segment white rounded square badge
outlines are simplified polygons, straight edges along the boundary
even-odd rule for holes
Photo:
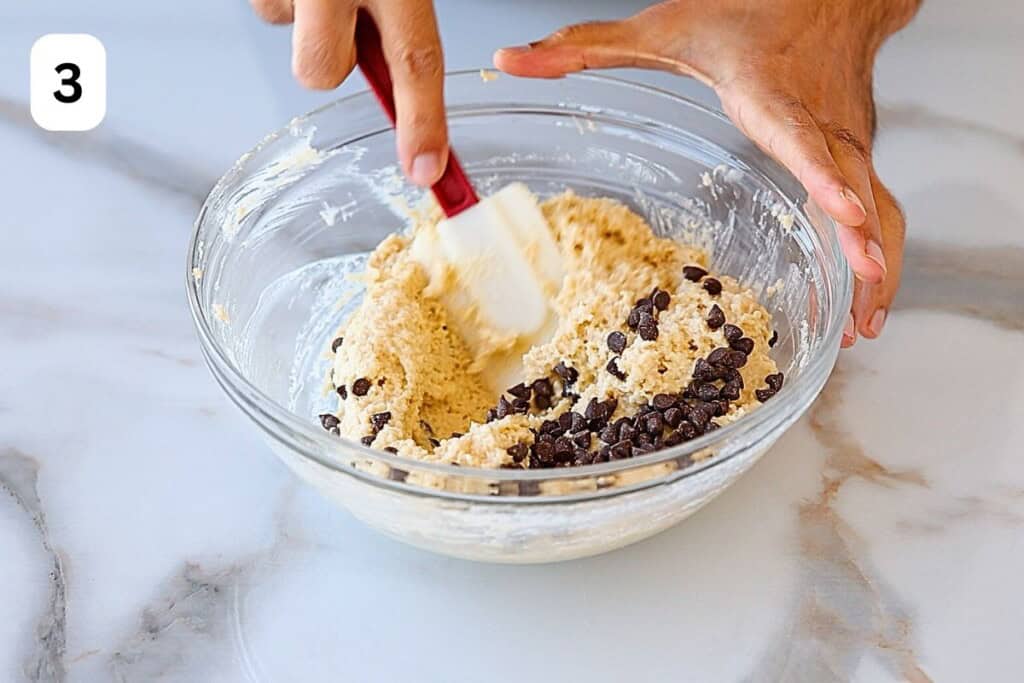
[[[93,129],[101,123],[106,113],[106,52],[104,46],[96,37],[86,34],[49,34],[41,37],[33,44],[30,57],[30,108],[33,119],[41,128],[52,131],[85,131]]]

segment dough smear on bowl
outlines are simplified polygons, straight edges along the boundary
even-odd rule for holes
[[[541,207],[562,253],[566,275],[555,302],[559,323],[551,340],[525,350],[523,360],[529,381],[497,397],[477,370],[479,363],[456,332],[457,326],[437,297],[437,283],[409,256],[410,235],[390,235],[371,254],[365,276],[365,297],[335,339],[331,381],[339,396],[338,412],[320,416],[324,428],[370,446],[420,460],[488,468],[538,468],[578,465],[628,458],[681,443],[740,418],[779,391],[783,379],[769,353],[775,338],[770,315],[749,291],[730,278],[707,275],[707,255],[699,249],[654,234],[644,219],[617,201],[566,192],[543,201]]]

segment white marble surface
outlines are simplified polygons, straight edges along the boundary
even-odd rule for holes
[[[219,173],[266,132],[330,96],[303,92],[289,80],[286,31],[259,25],[242,2],[32,1],[5,5],[0,26],[0,569],[0,681],[468,681],[493,680],[886,682],[1021,680],[1024,557],[1024,120],[1022,10],[1017,2],[929,0],[917,21],[887,46],[878,67],[881,173],[907,207],[910,234],[905,285],[883,341],[846,352],[822,399],[749,475],[695,517],[654,539],[606,556],[554,566],[512,567],[479,565],[433,556],[379,537],[296,482],[229,405],[203,367],[186,310],[182,284],[186,241],[197,206]],[[110,66],[109,116],[101,129],[89,134],[46,134],[34,128],[27,114],[27,55],[41,33],[91,31],[106,43]],[[640,2],[442,1],[450,67],[479,66],[499,43],[531,40],[569,19],[622,14]],[[679,79],[656,75],[650,79],[709,100],[708,93]]]

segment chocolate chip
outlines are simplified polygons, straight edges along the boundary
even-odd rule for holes
[[[763,403],[774,396],[776,392],[771,389],[756,389],[755,394],[757,400]]]
[[[509,394],[516,398],[525,400],[530,398],[531,393],[531,389],[523,383],[520,383],[506,390]]]
[[[706,359],[698,358],[692,372],[692,377],[698,380],[709,381],[715,379],[718,373],[715,369]]]
[[[512,405],[503,395],[499,397],[498,403],[495,409],[495,415],[496,419],[502,419],[512,413]]]
[[[575,383],[578,378],[578,371],[574,368],[565,364],[564,361],[561,361],[552,368],[556,374],[562,379],[565,384],[570,385]]]
[[[737,350],[730,349],[722,365],[723,365],[727,368],[738,369],[743,367],[747,361],[747,354]]]
[[[365,396],[371,387],[371,381],[365,378],[360,378],[355,380],[352,386],[352,393],[356,396]]]
[[[693,282],[698,282],[707,275],[708,271],[698,266],[691,266],[693,265],[683,267],[683,274],[686,279]]]
[[[537,409],[542,411],[550,408],[552,404],[551,399],[547,396],[541,395],[537,395],[534,399],[534,404]]]
[[[698,382],[700,381],[692,383],[691,387],[692,393],[698,398],[703,401],[711,401],[717,399],[720,394],[720,390],[715,384],[708,382]]]
[[[635,449],[644,452],[651,450],[654,444],[653,439],[650,434],[644,433],[639,433],[634,440]]]
[[[606,364],[606,370],[613,376],[620,380],[625,381],[627,377],[626,373],[619,368],[615,358],[613,358]]]
[[[722,426],[717,423],[712,421],[713,422],[710,422],[706,430],[706,432],[711,432],[720,428]]]
[[[784,374],[780,372],[765,377],[765,382],[774,392],[778,392],[782,388],[784,381]]]
[[[336,392],[341,398],[343,400],[347,399],[348,395],[348,391],[345,385],[337,386]]]
[[[738,326],[731,324],[726,324],[723,328],[723,333],[727,342],[731,343],[740,339],[743,335],[743,330]]]
[[[440,441],[435,438],[429,436],[428,440],[432,447],[436,448],[440,446]]]
[[[671,298],[668,292],[661,290],[657,290],[652,296],[652,301],[655,307],[660,311],[664,311],[670,306]]]
[[[492,408],[487,411],[486,418],[486,423],[490,423],[496,420],[497,418],[496,410]]]
[[[660,435],[664,427],[664,420],[659,413],[652,413],[644,418],[643,426],[646,432],[651,435]]]
[[[740,339],[730,342],[730,347],[735,350],[742,352],[746,355],[750,355],[754,349],[755,343],[750,337],[741,337]]]
[[[739,399],[741,392],[741,387],[737,384],[733,382],[727,382],[722,387],[719,394],[721,398],[731,401],[734,401]]]
[[[539,396],[552,397],[554,394],[554,390],[550,380],[546,378],[541,378],[533,382],[531,386],[535,395]]]
[[[618,431],[619,440],[626,441],[630,441],[638,435],[639,431],[633,425],[628,422],[622,424]]]
[[[684,418],[683,411],[676,406],[665,411],[664,416],[664,420],[668,425],[669,427],[674,428],[678,427]]]
[[[391,418],[392,416],[391,411],[384,411],[382,412],[376,413],[371,416],[370,421],[375,434],[381,431]]]
[[[517,398],[512,401],[512,412],[516,414],[525,414],[529,412],[530,402],[525,399]]]
[[[635,301],[635,307],[638,309],[645,310],[643,309],[652,310],[653,308],[653,300],[649,297],[644,297]]]
[[[610,447],[609,455],[612,460],[625,459],[631,457],[632,455],[633,446],[631,442],[623,440],[616,443]]]
[[[633,308],[630,312],[627,318],[626,323],[628,328],[632,330],[636,330],[639,325],[640,319],[640,312],[638,308]]]
[[[578,466],[581,466],[591,464],[593,460],[592,454],[584,448],[575,449],[573,463]]]
[[[654,341],[658,338],[659,334],[657,325],[653,321],[647,324],[641,323],[638,328],[639,337],[646,341]]]
[[[717,330],[725,324],[726,319],[723,310],[716,304],[714,304],[706,316],[706,323],[711,330]]]
[[[560,436],[554,441],[554,449],[555,461],[563,463],[568,462],[572,460],[574,448],[572,442],[568,437]]]
[[[694,424],[685,420],[684,422],[680,424],[676,431],[679,434],[686,440],[691,440],[700,435],[700,429]]]
[[[744,386],[742,375],[738,370],[731,368],[719,367],[719,379],[721,379],[727,383],[735,383],[742,389]]]
[[[719,399],[721,400],[712,401],[711,405],[713,409],[713,416],[723,416],[727,414],[729,410],[729,400]]]
[[[362,437],[360,441],[363,445],[368,447],[371,446],[376,437],[373,435],[369,435]]]
[[[681,444],[686,440],[678,431],[673,431],[666,436],[662,443],[667,449]]]
[[[613,397],[607,399],[601,403],[602,409],[601,415],[606,420],[611,418],[618,406],[618,400]]]
[[[621,354],[626,348],[627,340],[626,335],[619,331],[612,331],[607,338],[607,345],[610,350],[617,354]]]
[[[592,462],[595,464],[608,462],[610,459],[610,446],[604,446],[593,454],[593,458]]]
[[[453,432],[449,437],[450,439],[454,439],[459,438],[463,436],[463,433],[457,432]]]
[[[687,413],[687,419],[699,430],[703,430],[711,419],[713,415],[713,408],[703,403],[691,405]]]
[[[549,434],[560,434],[564,431],[557,420],[549,420],[545,419],[538,430],[540,435]]]
[[[523,443],[517,443],[507,449],[506,452],[511,456],[514,463],[519,464],[529,455],[529,447]]]
[[[534,449],[534,453],[541,464],[552,464],[554,461],[555,449],[553,443],[543,442],[535,443]]]
[[[327,413],[318,415],[322,426],[326,430],[339,426],[340,420],[335,415]]]
[[[703,281],[703,288],[712,296],[717,296],[721,293],[723,288],[721,282],[714,278],[709,278]]]
[[[343,341],[343,337],[339,337],[334,339],[331,345],[332,352],[336,352],[338,348],[342,345]]]
[[[664,411],[676,405],[678,401],[675,396],[668,394],[661,393],[655,395],[652,400],[654,408]]]
[[[340,436],[340,431],[339,427],[334,427],[328,430],[331,434],[336,436]]]
[[[585,409],[584,415],[588,420],[597,418],[599,409],[599,402],[596,398],[592,398],[588,403]]]
[[[712,366],[723,366],[726,368],[737,369],[742,367],[746,364],[747,358],[746,354],[729,348],[720,347],[715,349],[708,355],[707,360]]]
[[[574,411],[570,412],[571,418],[570,431],[574,432],[579,432],[586,429],[586,420],[582,414]]]
[[[722,346],[711,351],[707,357],[707,362],[711,365],[720,365],[724,362],[730,351],[731,350]]]
[[[575,434],[571,437],[575,445],[581,448],[589,448],[592,440],[592,434],[587,431],[582,431]]]
[[[392,446],[388,446],[383,448],[384,451],[392,454],[396,454],[398,453],[398,449]]]
[[[572,413],[566,412],[558,417],[558,421],[560,428],[563,432],[571,431],[572,425]]]
[[[599,433],[599,439],[603,442],[609,444],[616,443],[619,439],[618,431],[614,426],[608,425]]]
[[[769,348],[773,348],[776,344],[779,338],[777,330],[773,330],[772,334],[770,338],[767,343]]]

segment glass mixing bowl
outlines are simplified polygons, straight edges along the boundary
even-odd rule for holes
[[[295,120],[248,152],[216,185],[200,211],[188,255],[187,294],[203,353],[216,380],[297,474],[372,527],[411,544],[458,557],[501,562],[543,562],[596,554],[643,539],[690,516],[747,471],[816,398],[834,365],[851,296],[853,279],[837,245],[833,223],[811,203],[793,177],[749,143],[722,115],[670,93],[607,77],[580,75],[558,80],[488,79],[475,71],[449,74],[446,84],[451,139],[469,175],[483,193],[520,180],[544,197],[571,188],[580,194],[615,197],[645,215],[657,233],[695,242],[711,250],[713,268],[751,287],[774,316],[780,337],[773,354],[788,380],[777,396],[743,419],[677,447],[625,461],[550,470],[486,470],[412,461],[325,433],[315,415],[334,409],[336,397],[323,391],[330,362],[326,353],[338,324],[360,303],[361,286],[355,277],[380,239],[405,227],[407,211],[423,194],[403,181],[395,164],[395,135],[369,92],[348,97]]]

